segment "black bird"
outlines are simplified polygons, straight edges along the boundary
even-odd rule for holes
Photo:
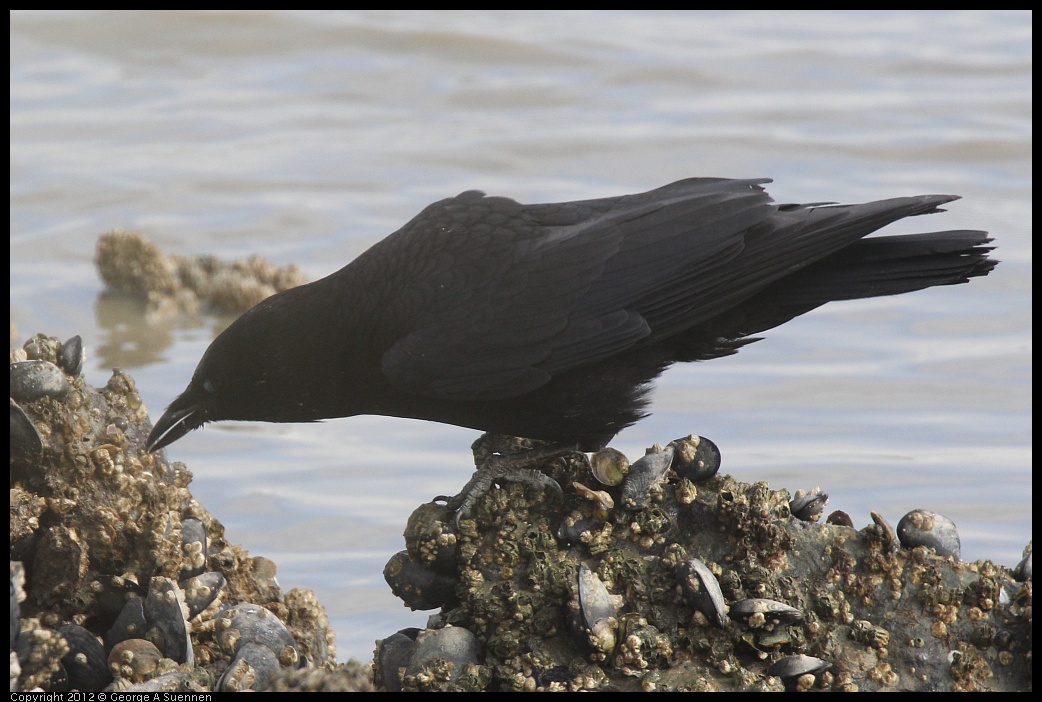
[[[934,213],[957,195],[925,195],[858,204],[775,204],[760,186],[770,179],[691,178],[640,194],[574,202],[527,205],[472,190],[435,203],[342,269],[318,281],[273,295],[245,313],[212,342],[187,388],[158,420],[147,441],[148,451],[161,449],[204,423],[228,419],[294,423],[369,413],[423,419],[593,451],[645,415],[651,381],[671,364],[728,356],[759,334],[830,301],[898,294],[987,275],[994,266],[986,232],[964,230],[863,238],[883,226],[908,216]]]

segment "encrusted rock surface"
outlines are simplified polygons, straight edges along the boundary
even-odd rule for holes
[[[108,287],[121,293],[145,299],[149,316],[157,318],[182,312],[195,312],[204,306],[217,311],[241,313],[275,293],[308,282],[296,266],[277,267],[258,256],[231,262],[223,262],[213,256],[185,256],[164,253],[140,232],[117,229],[100,236],[96,245],[95,264],[100,275]]]
[[[1031,581],[1018,582],[1010,570],[988,561],[965,563],[923,547],[901,548],[892,530],[874,522],[860,529],[793,518],[788,493],[718,474],[696,484],[672,471],[648,489],[646,507],[626,510],[618,487],[597,483],[586,460],[579,456],[543,466],[566,491],[563,505],[540,492],[509,483],[478,500],[457,531],[446,507],[431,503],[417,510],[405,534],[408,553],[416,564],[436,564],[438,577],[455,579],[456,587],[431,626],[449,624],[471,630],[482,644],[481,674],[458,680],[432,674],[402,678],[402,655],[396,650],[392,665],[381,665],[382,647],[376,653],[377,681],[395,689],[750,691],[802,689],[858,691],[913,690],[1029,690],[1031,686]],[[698,558],[716,577],[728,606],[743,600],[741,617],[706,617],[692,594],[688,559]],[[584,616],[583,590],[599,593],[601,582],[615,605],[608,611],[598,593],[600,632]],[[587,571],[596,577],[593,588],[579,585]],[[609,499],[589,500],[590,490],[607,491]],[[427,581],[421,573],[415,580],[422,591]],[[640,495],[631,505],[646,504]]]
[[[37,335],[12,354],[12,434],[10,502],[12,583],[12,690],[200,690],[221,689],[252,689],[265,679],[267,687],[316,686],[371,688],[368,673],[355,664],[349,672],[336,665],[333,634],[323,609],[310,590],[296,589],[283,594],[274,578],[274,564],[226,541],[223,526],[196,501],[188,490],[191,475],[184,465],[142,451],[151,424],[132,378],[116,370],[104,388],[90,388],[79,373],[81,365],[59,340]],[[253,659],[240,653],[247,644],[270,648]],[[224,676],[235,656],[246,659],[233,675]],[[317,681],[327,673],[332,682]]]

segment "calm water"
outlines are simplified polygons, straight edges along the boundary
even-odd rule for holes
[[[932,192],[962,194],[948,213],[902,223],[894,231],[977,228],[993,232],[1003,264],[986,280],[894,298],[830,305],[773,332],[735,357],[673,369],[659,382],[651,418],[621,434],[614,444],[634,458],[649,443],[700,432],[722,447],[725,472],[791,490],[819,485],[862,527],[875,509],[894,521],[916,506],[945,513],[959,525],[965,557],[1014,565],[1031,536],[1031,16],[1027,13],[541,13],[429,12],[312,13],[13,13],[11,36],[11,312],[19,343],[34,332],[85,338],[90,383],[103,385],[114,365],[130,371],[155,418],[184,386],[204,349],[229,319],[199,314],[148,325],[136,303],[104,296],[91,261],[97,234],[117,226],[142,230],[168,252],[242,257],[257,252],[279,263],[296,263],[313,278],[332,272],[435,200],[473,187],[525,201],[555,201],[642,191],[686,176],[774,177],[770,191],[779,201],[853,201]],[[309,425],[222,425],[195,432],[168,451],[194,471],[193,493],[227,526],[229,539],[278,562],[282,586],[316,589],[337,629],[340,657],[369,658],[373,640],[427,620],[394,600],[380,575],[413,508],[435,495],[456,492],[469,475],[471,431],[413,421],[362,417]]]

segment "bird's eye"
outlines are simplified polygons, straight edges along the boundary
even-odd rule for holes
[[[212,382],[208,379],[203,382],[203,390],[209,394],[214,394],[216,390]]]

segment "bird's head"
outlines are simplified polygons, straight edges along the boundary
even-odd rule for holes
[[[286,301],[306,286],[274,295],[245,313],[215,339],[202,357],[187,388],[170,405],[156,423],[147,440],[146,449],[151,452],[159,450],[206,423],[224,420],[283,422],[305,422],[349,413],[335,410],[343,383],[335,350],[335,339],[321,333],[329,324],[289,312]]]
[[[172,402],[162,416],[155,424],[147,439],[146,450],[150,452],[157,451],[172,443],[189,432],[216,418],[214,414],[217,403],[214,388],[207,380],[197,384],[194,380],[186,390]]]

